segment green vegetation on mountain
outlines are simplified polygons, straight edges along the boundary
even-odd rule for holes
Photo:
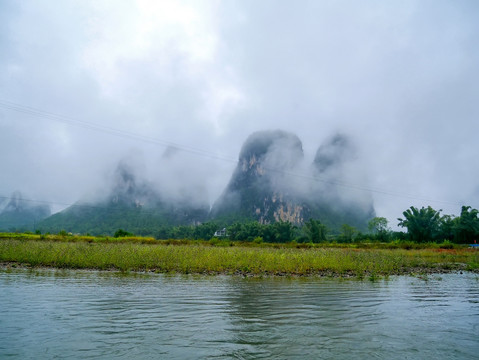
[[[310,219],[302,226],[298,226],[291,223],[281,221],[269,224],[263,224],[256,221],[237,221],[229,225],[225,223],[210,221],[195,225],[174,225],[158,222],[153,225],[137,223],[128,227],[128,222],[122,220],[124,213],[118,219],[118,226],[114,231],[102,230],[91,224],[86,223],[86,230],[78,233],[109,236],[121,236],[132,234],[166,240],[171,239],[208,240],[216,237],[230,241],[237,241],[261,243],[285,243],[293,241],[299,244],[336,243],[344,244],[349,243],[400,243],[405,247],[415,247],[415,244],[435,242],[440,243],[444,241],[449,244],[470,244],[479,239],[479,222],[478,211],[468,206],[464,206],[460,216],[456,217],[449,215],[437,216],[440,212],[433,209],[418,209],[413,207],[404,212],[408,215],[408,223],[401,219],[398,225],[406,227],[407,232],[392,231],[389,227],[387,219],[380,217],[375,217],[369,221],[367,232],[362,232],[348,224],[344,224],[337,230],[331,229],[318,219]],[[425,214],[433,215],[434,221],[424,221]],[[37,229],[37,233],[55,233],[59,231],[48,231]],[[70,228],[64,228],[62,233],[71,233]],[[133,222],[136,217],[130,216]],[[428,234],[435,234],[431,238]],[[141,209],[135,210],[141,213]],[[158,219],[164,219],[160,215]],[[417,234],[427,234],[422,236]],[[429,227],[435,230],[427,229]]]
[[[155,235],[162,226],[194,225],[205,221],[208,215],[209,207],[206,202],[198,204],[183,199],[171,200],[164,197],[150,184],[139,180],[132,170],[125,163],[120,163],[116,171],[112,189],[105,199],[92,203],[78,203],[44,220],[38,224],[37,229],[44,233],[49,232],[55,233],[61,230],[68,232],[97,235],[111,235],[120,228],[139,235]],[[202,194],[198,194],[198,198],[202,198]]]
[[[200,187],[185,188],[180,184],[171,191],[171,184],[162,189],[161,183],[155,184],[145,181],[134,165],[124,161],[119,163],[113,178],[110,190],[101,200],[87,202],[83,201],[47,218],[47,212],[40,213],[40,208],[24,208],[20,211],[0,212],[0,230],[36,230],[54,233],[64,230],[68,232],[112,235],[119,229],[125,229],[130,233],[166,238],[197,237],[197,225],[209,221],[222,228],[237,223],[259,222],[264,228],[259,236],[271,242],[280,239],[305,238],[312,235],[303,234],[297,230],[311,219],[318,221],[332,234],[338,234],[342,231],[346,237],[366,229],[368,221],[375,215],[371,200],[368,196],[362,199],[342,195],[345,189],[338,189],[335,180],[346,172],[344,167],[353,158],[354,151],[347,138],[339,135],[319,147],[314,163],[305,169],[303,150],[300,139],[294,134],[278,130],[253,133],[245,142],[240,153],[238,165],[226,189],[211,210],[204,190]],[[162,161],[171,165],[181,162],[176,152],[169,150]],[[184,173],[171,171],[169,182],[182,182],[177,177]],[[287,229],[288,236],[278,234],[276,227]],[[344,223],[354,228],[348,236]],[[296,176],[304,170],[309,176]],[[166,172],[174,168],[168,166]]]
[[[206,209],[197,209],[175,208],[173,205],[163,204],[157,207],[153,207],[135,206],[134,204],[118,203],[110,202],[94,206],[86,205],[73,206],[62,212],[53,215],[38,224],[37,229],[43,233],[48,232],[55,233],[61,230],[76,233],[98,235],[112,235],[117,230],[121,228],[135,234],[144,236],[156,234],[162,226],[172,227],[184,224],[193,224],[206,219],[207,213]]]
[[[58,235],[34,234],[0,233],[0,261],[5,266],[15,266],[19,264],[31,266],[51,266],[61,268],[84,268],[129,271],[148,271],[211,274],[221,273],[251,275],[314,275],[370,277],[417,273],[444,272],[455,270],[479,271],[479,251],[460,244],[472,242],[479,237],[479,210],[463,205],[460,217],[445,215],[429,207],[419,209],[412,207],[403,213],[405,219],[399,219],[401,225],[408,229],[407,233],[390,231],[386,218],[378,217],[369,220],[369,233],[362,233],[352,226],[344,224],[339,232],[332,232],[318,220],[311,219],[301,227],[281,221],[270,224],[262,224],[256,221],[233,223],[220,231],[217,222],[207,222],[197,225],[164,226],[159,228],[156,237],[139,237],[122,228],[116,229],[114,237],[106,236],[97,237],[72,235],[63,229]]]
[[[344,223],[363,231],[367,228],[367,223],[375,214],[370,195],[356,196],[344,196],[345,190],[337,183],[347,170],[347,166],[354,161],[354,149],[346,137],[339,134],[319,147],[314,163],[305,167],[301,140],[295,135],[285,131],[257,131],[247,139],[241,150],[238,164],[224,192],[214,205],[209,218],[219,221],[229,223],[240,220],[256,221],[265,224],[280,222],[289,222],[300,227],[311,218],[318,219],[330,229],[338,231]]]
[[[406,229],[407,233],[390,231],[386,218],[376,217],[370,193],[356,191],[340,185],[340,180],[348,175],[356,159],[356,151],[350,140],[342,135],[336,135],[322,144],[319,148],[312,164],[305,164],[301,141],[296,135],[279,130],[255,132],[245,142],[241,150],[237,167],[223,193],[210,210],[206,195],[201,186],[186,190],[180,186],[174,192],[162,191],[136,174],[132,167],[123,162],[118,165],[110,191],[100,201],[79,203],[47,218],[49,207],[31,205],[17,196],[12,196],[11,201],[0,203],[0,231],[17,231],[34,230],[44,234],[63,232],[68,233],[112,236],[120,230],[127,233],[161,239],[211,239],[216,233],[233,241],[276,243],[292,242],[306,243],[336,242],[341,243],[409,241],[415,243],[447,240],[454,243],[470,243],[479,240],[478,210],[463,205],[460,216],[444,215],[430,207],[420,209],[412,207],[403,212],[398,225]],[[175,152],[169,151],[167,158],[176,164]]]

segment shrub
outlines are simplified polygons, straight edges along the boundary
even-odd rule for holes
[[[255,244],[259,244],[263,243],[263,238],[260,236],[256,236],[258,237],[255,237],[253,241]]]
[[[452,249],[454,248],[454,244],[448,240],[446,240],[438,246],[442,249]]]
[[[126,231],[122,229],[118,229],[114,234],[114,237],[117,238],[122,237],[133,236],[133,234]]]

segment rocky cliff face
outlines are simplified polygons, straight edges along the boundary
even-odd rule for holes
[[[74,232],[111,233],[121,228],[141,235],[145,228],[156,228],[163,225],[194,225],[210,219],[226,222],[253,220],[266,224],[281,221],[287,221],[300,226],[311,218],[318,219],[333,230],[346,223],[362,230],[366,228],[367,221],[374,216],[373,202],[370,194],[347,185],[349,181],[354,184],[363,169],[358,166],[355,146],[345,135],[336,135],[321,145],[312,164],[305,164],[302,143],[296,135],[283,130],[254,132],[245,142],[241,150],[237,166],[223,193],[213,206],[210,213],[205,189],[197,182],[183,182],[189,175],[188,163],[173,148],[166,152],[162,162],[164,169],[155,185],[143,179],[141,171],[125,162],[119,164],[113,178],[111,190],[102,201],[94,203],[79,203],[41,222],[41,231],[58,231],[62,229]]]
[[[211,217],[229,220],[253,219],[263,223],[269,223],[277,221],[290,221],[294,223],[302,223],[303,211],[293,195],[290,189],[284,187],[289,173],[294,171],[295,166],[304,159],[301,141],[295,134],[279,131],[266,131],[254,133],[247,139],[242,148],[237,167],[230,181],[221,197],[216,201],[212,209]]]
[[[245,142],[240,153],[238,164],[226,189],[214,205],[211,212],[211,218],[232,221],[249,219],[265,223],[280,221],[287,221],[300,225],[311,218],[319,219],[332,228],[338,228],[343,222],[364,229],[368,220],[375,215],[370,194],[352,195],[348,196],[352,191],[339,185],[345,172],[351,169],[347,166],[355,161],[355,149],[346,136],[338,135],[329,140],[319,148],[314,161],[309,167],[305,165],[301,141],[296,135],[282,131],[263,131],[252,134]]]

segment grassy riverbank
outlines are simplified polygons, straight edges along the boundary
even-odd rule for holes
[[[0,262],[9,266],[20,264],[33,267],[44,266],[61,268],[133,271],[146,271],[208,274],[281,275],[300,275],[355,276],[360,278],[367,276],[384,276],[396,274],[443,272],[454,270],[464,270],[479,271],[479,251],[465,248],[445,249],[438,248],[403,249],[336,247],[300,247],[296,244],[283,244],[283,246],[269,246],[249,244],[235,244],[235,246],[220,246],[229,243],[165,241],[161,242],[147,238],[119,238],[59,237],[54,235],[50,238],[18,235],[0,239]]]

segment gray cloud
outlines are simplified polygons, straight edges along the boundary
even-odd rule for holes
[[[303,144],[306,164],[311,162],[319,145],[338,132],[347,134],[356,143],[358,171],[352,168],[345,172],[344,181],[353,185],[344,191],[354,193],[357,186],[371,188],[377,214],[393,221],[409,206],[429,205],[457,215],[461,203],[479,207],[476,138],[479,133],[478,114],[479,73],[477,5],[474,1],[307,2],[279,1],[239,1],[235,2],[187,1],[156,2],[147,0],[126,2],[90,1],[2,1],[0,8],[0,99],[85,121],[103,127],[103,131],[13,110],[0,105],[0,163],[2,167],[0,195],[8,195],[17,189],[30,198],[68,204],[103,187],[118,162],[133,151],[143,154],[146,181],[168,184],[173,193],[183,187],[171,177],[177,173],[188,185],[206,184],[211,203],[219,196],[230,178],[243,141],[255,130],[282,129],[298,134]],[[172,172],[159,170],[168,141],[189,149],[170,164]],[[117,136],[115,130],[144,137]],[[161,144],[145,141],[145,136],[161,140]],[[354,175],[368,173],[367,179]]]

